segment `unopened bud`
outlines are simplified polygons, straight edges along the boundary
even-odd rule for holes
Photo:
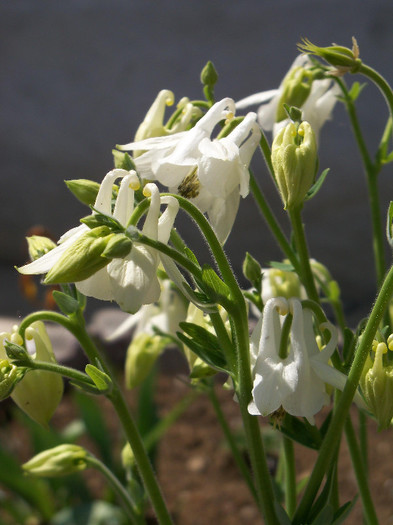
[[[111,259],[114,258],[125,258],[131,250],[132,246],[132,242],[129,237],[123,234],[119,233],[112,236],[109,240],[106,246],[104,251],[102,253],[102,257],[106,257]]]
[[[311,91],[313,77],[313,73],[312,71],[301,66],[296,66],[290,70],[284,79],[282,85],[282,93],[277,107],[276,122],[279,122],[287,118],[287,114],[284,107],[284,104],[301,108],[307,99]]]
[[[111,259],[102,256],[103,253],[110,239],[114,235],[107,226],[101,226],[88,231],[77,239],[61,257],[51,269],[46,276],[44,283],[46,284],[78,282],[86,279],[107,265]]]
[[[68,188],[78,200],[84,204],[89,206],[94,204],[100,188],[100,184],[94,181],[89,180],[85,179],[77,179],[75,180],[71,180],[65,181]]]
[[[20,381],[23,376],[23,372],[16,366],[11,363],[5,359],[0,359],[0,400],[3,400],[10,396],[16,384]]]
[[[318,164],[316,140],[314,133],[309,123],[304,121],[298,127],[295,123],[291,122],[277,134],[273,142],[271,158],[278,187],[286,209],[297,207],[302,205],[307,193],[314,181]]]
[[[87,468],[89,453],[80,446],[72,444],[63,444],[44,451],[36,455],[22,466],[23,470],[28,474],[32,476],[43,477],[57,477],[71,474],[78,472]]]
[[[56,247],[56,243],[55,243],[50,239],[44,236],[34,235],[26,238],[28,245],[28,250],[30,258],[33,261],[41,257]]]
[[[347,72],[355,73],[360,69],[362,62],[359,57],[359,48],[356,40],[353,36],[352,40],[353,44],[352,49],[342,46],[334,45],[326,47],[319,47],[313,44],[307,39],[303,39],[302,43],[297,46],[299,50],[304,53],[318,56],[322,58],[331,65],[336,68],[336,74],[341,75]]]
[[[378,429],[381,430],[388,428],[393,417],[393,365],[384,366],[383,361],[383,354],[387,352],[387,347],[385,343],[374,342],[373,349],[375,352],[374,362],[369,358],[366,364],[360,381],[360,385],[367,404],[370,410],[376,418],[378,423]]]
[[[12,393],[12,398],[17,405],[31,418],[45,427],[48,423],[60,402],[63,394],[63,381],[61,375],[51,372],[37,369],[27,371],[24,377],[15,387]],[[26,329],[26,339],[34,339],[36,353],[32,357],[34,360],[52,363],[56,363],[56,361],[50,340],[46,332],[44,324],[39,320]]]
[[[217,83],[218,79],[218,74],[212,62],[208,61],[204,67],[201,72],[200,78],[203,85],[213,86]]]
[[[165,338],[157,335],[150,335],[145,333],[141,333],[133,339],[128,348],[127,352],[125,368],[125,383],[127,388],[131,389],[140,385],[150,372],[155,362],[169,341]]]

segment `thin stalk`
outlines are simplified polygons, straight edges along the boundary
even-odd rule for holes
[[[358,72],[358,73],[362,74],[372,80],[380,90],[382,93],[389,108],[390,114],[393,118],[393,93],[391,88],[387,81],[375,70],[369,66],[362,64]]]
[[[373,240],[373,249],[378,289],[383,280],[386,270],[385,253],[384,249],[385,235],[383,225],[381,219],[381,211],[377,180],[381,165],[373,163],[369,153],[360,127],[354,103],[344,83],[341,79],[336,79],[343,93],[354,136],[357,143],[362,160],[365,173],[368,190],[370,210],[372,222]]]
[[[311,299],[319,303],[319,298],[310,264],[307,243],[301,218],[301,207],[297,207],[288,210],[293,230],[294,239],[300,262],[300,270],[299,275],[310,299]]]
[[[258,499],[253,481],[251,476],[250,471],[243,458],[236,443],[235,439],[228,424],[214,390],[214,385],[208,390],[208,395],[216,414],[219,423],[221,427],[233,457],[239,470],[243,476],[252,495],[257,503],[258,505]]]
[[[120,499],[127,514],[130,524],[135,525],[145,525],[146,521],[136,510],[130,495],[118,479],[104,463],[94,456],[88,455],[86,459],[88,465],[94,468],[103,474],[106,479]]]
[[[355,432],[349,414],[346,419],[345,428],[345,433],[358,486],[360,495],[362,502],[363,510],[367,525],[378,525],[378,520],[367,480],[368,480],[367,469],[366,471],[364,460],[357,442]]]
[[[359,431],[359,443],[361,455],[364,463],[364,468],[367,476],[368,474],[368,438],[367,434],[368,424],[368,420],[366,414],[362,411],[358,409]]]
[[[287,513],[290,518],[292,517],[296,509],[297,498],[296,495],[296,480],[295,461],[294,448],[293,441],[289,438],[283,435],[284,464],[285,472],[285,505]]]
[[[273,235],[285,256],[289,259],[294,268],[297,273],[300,272],[300,265],[296,255],[287,239],[286,238],[279,224],[267,202],[253,174],[250,171],[250,190],[272,234]]]
[[[389,271],[382,285],[371,312],[354,357],[353,363],[348,376],[346,384],[320,449],[319,455],[315,464],[307,486],[294,518],[294,524],[298,525],[306,521],[307,514],[312,504],[322,482],[324,475],[328,468],[334,453],[337,436],[341,435],[352,401],[356,391],[369,350],[376,333],[391,299],[393,294],[393,265]]]
[[[84,384],[91,390],[92,389],[97,390],[97,394],[99,392],[95,387],[95,385],[91,378],[86,374],[76,369],[60,365],[56,363],[33,360],[32,359],[28,366],[32,369],[37,370],[43,370],[51,372],[56,373],[63,376],[73,380],[79,383]]]

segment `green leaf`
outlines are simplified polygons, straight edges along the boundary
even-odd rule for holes
[[[201,286],[208,296],[214,301],[220,304],[227,304],[230,297],[230,289],[220,278],[211,266],[207,264],[205,264],[202,269],[201,282]]]
[[[348,93],[353,102],[355,102],[364,88],[367,84],[367,83],[360,84],[358,81],[354,82],[349,91],[349,93]]]
[[[327,175],[330,170],[330,168],[328,168],[324,170],[316,181],[308,191],[305,197],[305,200],[309,200],[315,196],[320,189],[322,185],[325,180]]]
[[[274,504],[275,509],[278,520],[280,525],[291,525],[291,521],[287,513],[277,501],[275,501]]]
[[[270,267],[278,269],[284,271],[294,271],[294,268],[292,264],[290,263],[281,262],[275,261],[270,261],[269,264]]]
[[[112,388],[113,384],[111,378],[104,372],[95,366],[91,364],[87,364],[85,368],[86,373],[93,381],[97,388],[100,392],[105,393],[109,392]]]
[[[62,313],[68,316],[74,314],[79,310],[80,306],[79,301],[73,297],[66,293],[54,290],[52,294],[55,301]]]
[[[126,152],[122,152],[115,149],[111,151],[113,155],[115,168],[127,170],[127,171],[136,170],[135,164],[134,163],[130,155]]]
[[[113,216],[107,215],[97,211],[95,208],[91,207],[94,213],[81,219],[80,218],[80,222],[87,225],[91,230],[98,227],[107,226],[112,232],[117,233],[124,233],[125,229],[120,222],[116,220]]]
[[[312,427],[313,431],[311,431],[309,427],[299,419],[290,415],[287,412],[280,426],[280,431],[285,435],[290,438],[294,441],[299,443],[306,447],[311,449],[318,450],[321,443],[321,439],[318,430],[314,427]]]
[[[393,248],[393,201],[390,201],[389,207],[388,210],[386,226],[386,234],[389,245]]]
[[[191,323],[183,322],[178,325],[189,337],[179,331],[177,334],[178,338],[185,344],[199,357],[210,366],[220,371],[229,372],[226,360],[221,350],[219,342],[217,337],[198,325]]]
[[[346,519],[353,509],[354,506],[357,501],[358,497],[358,495],[356,495],[353,500],[348,502],[343,505],[335,512],[334,516],[334,520],[332,524],[333,525],[340,525],[345,522]]]
[[[329,504],[323,508],[312,522],[311,525],[331,525],[333,521],[334,517],[334,513],[332,505]]]

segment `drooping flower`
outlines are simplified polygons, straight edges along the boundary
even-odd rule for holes
[[[262,104],[258,110],[258,120],[262,128],[267,131],[272,131],[273,137],[290,122],[283,108],[284,102],[290,106],[295,106],[302,110],[302,119],[310,123],[317,138],[320,130],[324,123],[330,118],[340,90],[336,82],[328,78],[319,78],[319,74],[315,70],[312,62],[307,55],[299,55],[295,60],[280,85],[278,89],[258,93],[245,98],[236,103],[236,109],[243,109],[253,105]]]
[[[158,300],[160,293],[160,287],[156,273],[159,262],[159,256],[155,249],[134,242],[131,249],[127,255],[106,260],[100,269],[88,277],[76,280],[76,286],[83,294],[103,300],[115,300],[123,310],[132,313],[136,312],[143,304],[148,304]],[[120,169],[115,169],[107,174],[102,183],[94,206],[97,211],[114,217],[125,228],[134,208],[134,190],[139,187],[139,181],[136,173]],[[151,198],[150,206],[141,232],[152,239],[167,243],[178,209],[178,202],[172,197],[160,197],[159,190],[155,184],[147,184],[144,189],[144,195]],[[68,257],[72,257],[73,247],[79,246],[78,240],[92,230],[83,224],[71,230],[61,237],[58,246],[42,257],[18,269],[22,274],[38,274],[50,272],[56,264],[60,271],[66,263]],[[115,206],[112,213],[112,186],[117,178],[122,178]],[[160,204],[168,205],[160,217]],[[56,281],[56,271],[53,276],[52,280]]]
[[[249,176],[248,167],[260,138],[260,131],[256,121],[256,113],[248,113],[242,122],[226,137],[212,140],[211,136],[216,125],[221,121],[233,117],[235,110],[234,100],[226,98],[213,105],[192,129],[169,136],[153,138],[118,146],[120,150],[142,150],[146,152],[135,159],[135,164],[142,179],[155,180],[168,187],[170,192],[177,193],[191,200],[202,212],[206,213],[221,242],[225,242],[233,225],[239,205],[240,196],[246,197],[249,191]]]
[[[342,390],[346,381],[346,376],[328,364],[330,358],[337,344],[337,332],[334,326],[327,322],[318,327],[322,330],[329,330],[330,339],[326,346],[320,350],[315,336],[311,309],[303,308],[299,299],[286,300],[281,297],[268,300],[262,315],[252,335],[250,348],[252,371],[254,380],[252,394],[253,399],[249,406],[249,412],[254,415],[270,415],[281,407],[292,416],[306,417],[312,425],[316,413],[329,402],[326,383]],[[281,341],[284,332],[280,318],[289,314],[293,317],[287,341]],[[280,351],[284,351],[285,355],[280,356]]]

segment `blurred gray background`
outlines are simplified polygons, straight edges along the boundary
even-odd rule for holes
[[[199,98],[202,94],[198,74],[208,59],[212,60],[220,75],[216,91],[217,100],[227,95],[237,100],[255,92],[277,87],[296,55],[296,43],[305,36],[319,45],[340,44],[350,46],[352,34],[357,37],[362,59],[380,71],[392,84],[393,4],[392,0],[245,0],[239,1],[185,0],[66,0],[0,0],[1,51],[0,56],[0,130],[1,152],[0,197],[0,266],[1,314],[23,316],[34,308],[25,302],[18,290],[17,272],[12,267],[26,262],[24,236],[32,225],[44,225],[57,238],[86,214],[86,208],[76,202],[63,183],[64,179],[87,178],[100,181],[112,165],[111,150],[115,144],[129,142],[159,90],[165,88],[173,90],[177,100],[182,97]],[[346,308],[354,320],[367,313],[375,288],[367,196],[364,175],[345,111],[341,104],[334,110],[334,120],[324,126],[320,139],[320,166],[331,170],[322,192],[306,205],[304,213],[312,256],[325,263],[340,283]],[[225,248],[240,279],[243,254],[247,249],[264,264],[282,257],[249,196],[241,205],[237,223]],[[358,101],[359,115],[373,152],[385,124],[386,110],[383,99],[372,85],[368,85]],[[262,162],[257,160],[254,170],[283,226],[288,223]],[[389,200],[393,198],[393,176],[391,167],[387,167],[380,177],[383,217]],[[187,238],[194,249],[200,245],[199,234],[187,224]],[[181,232],[183,219],[179,218],[177,226]]]

